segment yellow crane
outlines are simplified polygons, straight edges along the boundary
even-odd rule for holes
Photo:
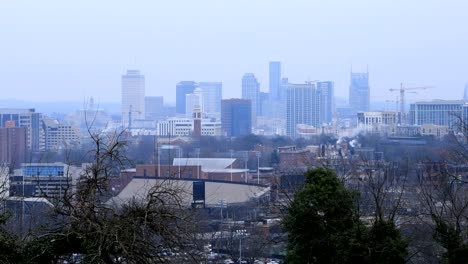
[[[399,89],[393,88],[392,88],[388,90],[392,92],[397,91],[401,92],[400,93],[400,104],[401,124],[405,124],[406,123],[405,104],[405,95],[406,91],[415,90],[423,90],[431,88],[434,88],[434,86],[430,86],[410,87],[404,87],[402,82]]]

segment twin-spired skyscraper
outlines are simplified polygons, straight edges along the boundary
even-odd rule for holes
[[[349,103],[350,107],[357,111],[369,111],[370,107],[370,97],[369,76],[369,72],[363,73],[355,73],[351,72],[350,76],[349,99]]]
[[[125,129],[131,126],[131,120],[140,119],[145,119],[145,77],[137,70],[127,70],[126,74],[122,76],[121,80],[122,92],[122,103],[121,107],[122,111],[122,125]]]

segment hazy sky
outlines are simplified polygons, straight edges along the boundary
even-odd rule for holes
[[[404,0],[302,0],[234,0],[230,1],[216,0],[124,1],[82,0],[78,1],[48,0],[14,1],[0,0],[0,83],[1,99],[19,99],[39,101],[81,100],[92,95],[101,102],[120,101],[120,76],[128,69],[139,69],[146,75],[146,95],[164,95],[167,101],[175,101],[175,84],[180,80],[223,81],[223,98],[240,97],[241,76],[246,72],[253,72],[259,79],[262,91],[268,91],[268,61],[279,60],[283,63],[283,75],[293,82],[302,82],[306,80],[335,80],[337,96],[347,97],[351,63],[356,71],[364,71],[369,64],[372,100],[383,100],[396,97],[387,89],[397,87],[402,80],[410,86],[433,85],[437,88],[410,95],[408,99],[421,98],[459,99],[463,94],[463,88],[468,79],[468,1]]]

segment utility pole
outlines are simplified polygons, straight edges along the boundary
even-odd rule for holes
[[[197,179],[199,179],[200,165],[201,167],[200,162],[200,148],[196,148],[195,150],[197,157]]]
[[[257,160],[257,184],[259,184],[259,163],[261,155],[261,152],[259,151],[256,152]]]
[[[233,167],[232,167],[234,162],[231,162],[231,167],[230,165],[231,169],[230,176],[230,180],[232,183],[233,179],[233,175],[232,171]],[[230,155],[232,161],[234,150],[232,149],[230,149]]]

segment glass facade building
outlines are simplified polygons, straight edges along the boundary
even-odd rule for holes
[[[467,109],[468,107],[465,103],[465,101],[459,100],[434,100],[436,101],[424,102],[417,102],[410,105],[409,118],[410,124],[415,125],[419,125],[430,124],[442,126],[447,126],[451,129],[457,130],[459,124],[460,118],[467,121]]]
[[[251,134],[252,132],[252,126],[251,117],[252,105],[250,100],[242,99],[229,99],[225,100],[222,100],[221,107],[221,121],[222,129],[227,137],[233,137]]]
[[[370,96],[369,77],[369,73],[355,73],[351,72],[350,78],[349,97],[349,103],[350,107],[357,111],[365,111],[363,112],[369,111],[370,105]]]
[[[197,83],[193,81],[183,81],[176,84],[176,113],[179,114],[186,114],[186,95],[189,94],[193,93],[196,87],[197,87]]]
[[[269,63],[269,95],[272,100],[276,100],[280,99],[280,95],[281,77],[281,62],[277,61],[273,61]]]

